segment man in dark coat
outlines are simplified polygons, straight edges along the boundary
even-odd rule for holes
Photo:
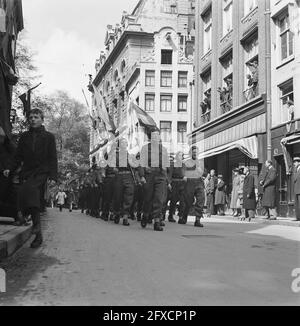
[[[250,174],[250,170],[249,167],[245,167],[244,170],[245,178],[243,188],[243,207],[245,210],[245,218],[249,218],[250,223],[251,219],[255,217],[256,202],[255,189],[255,183],[254,176]]]
[[[267,219],[271,219],[271,214],[273,217],[272,219],[276,220],[277,218],[276,205],[276,182],[277,174],[275,169],[273,166],[272,161],[268,160],[267,160],[265,164],[266,168],[266,172],[263,178],[260,182],[260,184],[263,188],[263,192],[262,205],[266,210],[268,216]]]
[[[33,232],[36,236],[34,240],[31,244],[32,249],[40,246],[43,242],[40,217],[41,194],[41,190],[49,178],[53,184],[57,179],[57,156],[55,139],[54,135],[46,131],[43,125],[44,118],[42,110],[34,109],[30,112],[29,117],[30,129],[22,135],[19,141],[16,155],[14,161],[6,171],[4,171],[4,175],[7,177],[19,167],[22,165],[20,176],[22,184],[20,188],[20,210],[26,215],[31,215],[33,223]]]
[[[300,157],[295,157],[293,161],[294,163],[295,170],[294,185],[295,203],[295,207],[296,217],[299,222],[300,220]]]

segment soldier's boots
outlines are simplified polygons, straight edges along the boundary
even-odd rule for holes
[[[115,217],[113,213],[110,213],[109,221],[110,219],[110,221],[114,221],[115,219]]]
[[[200,219],[197,219],[194,224],[195,227],[204,227],[202,223],[201,224]]]
[[[100,218],[105,221],[108,221],[108,215],[106,214],[102,214]]]
[[[174,216],[170,215],[168,217],[168,221],[172,223],[176,223],[176,220],[172,217]]]
[[[187,223],[187,219],[186,219],[182,217],[178,220],[178,224],[179,224],[183,225]]]
[[[120,220],[120,216],[119,215],[115,215],[114,218],[114,222],[115,224],[119,224]]]
[[[137,221],[140,222],[141,220],[141,213],[137,213]]]
[[[155,222],[154,225],[154,231],[163,231],[163,227],[161,226],[161,222]]]
[[[38,248],[39,247],[40,247],[43,242],[43,240],[42,233],[40,232],[38,233],[37,233],[35,238],[31,244],[30,247],[34,249]]]
[[[142,228],[145,228],[147,226],[148,220],[149,218],[147,216],[143,215],[141,219],[141,224]]]
[[[162,220],[161,219],[160,224],[163,228],[165,225],[164,221]]]
[[[123,219],[123,225],[126,226],[130,226],[130,222],[129,224],[128,219]]]

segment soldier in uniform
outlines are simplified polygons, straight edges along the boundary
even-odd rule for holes
[[[107,152],[104,156],[104,157],[108,162],[108,164],[103,171],[102,177],[103,176],[104,177],[103,186],[103,192],[102,213],[101,218],[106,221],[108,221],[109,217],[109,212],[110,214],[115,188],[114,190],[115,179],[117,171],[115,164],[117,162],[113,162],[115,159],[116,144],[114,142],[109,156]],[[111,220],[113,220],[113,216],[111,213]]]
[[[191,156],[185,163],[184,172],[184,176],[183,180],[186,182],[184,192],[184,199],[185,203],[184,205],[183,216],[179,219],[178,224],[186,224],[189,212],[196,197],[195,210],[196,217],[194,225],[196,227],[203,227],[200,221],[203,216],[203,212],[205,197],[204,190],[203,172],[203,168],[201,162],[197,157],[198,149],[195,145],[191,149]]]
[[[146,227],[147,223],[150,222],[150,218],[154,220],[154,231],[163,231],[163,228],[161,224],[161,217],[164,201],[166,188],[167,172],[169,157],[166,148],[163,147],[160,138],[159,130],[152,133],[151,142],[143,146],[141,150],[141,165],[139,169],[139,175],[141,179],[141,182],[144,186],[144,196],[143,215],[141,223],[142,227]]]
[[[114,223],[119,224],[121,216],[123,219],[123,225],[128,226],[130,225],[128,221],[131,211],[132,204],[134,199],[134,193],[135,179],[134,172],[128,161],[127,148],[127,141],[124,139],[119,139],[119,146],[117,149],[117,172],[115,177],[114,186],[113,210],[114,212]]]
[[[170,206],[168,220],[170,222],[177,222],[174,218],[177,203],[179,202],[179,210],[178,215],[180,219],[183,213],[184,203],[184,197],[185,181],[183,180],[184,176],[183,154],[184,153],[180,152],[176,155],[175,159],[171,164],[169,172],[169,177],[171,184],[171,191]]]

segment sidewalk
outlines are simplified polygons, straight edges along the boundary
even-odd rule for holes
[[[255,219],[252,219],[252,222],[255,222],[263,224],[272,225],[280,225],[289,226],[300,227],[300,221],[297,221],[296,218],[284,217],[277,217],[277,219],[275,220],[269,220],[264,216],[256,216]],[[220,219],[238,220],[238,218],[237,217],[233,217],[230,215],[220,216],[216,215],[212,217],[214,217]]]
[[[17,250],[30,238],[31,234],[31,226],[21,227],[17,227],[11,224],[15,221],[10,218],[0,217],[0,261],[5,258],[10,256]]]

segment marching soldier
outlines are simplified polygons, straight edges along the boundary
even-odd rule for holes
[[[196,227],[203,227],[200,221],[203,216],[203,211],[205,198],[204,189],[204,182],[202,178],[203,173],[203,169],[200,161],[197,157],[198,148],[194,145],[191,149],[192,153],[191,157],[185,163],[184,172],[184,176],[183,180],[186,182],[184,192],[184,205],[183,216],[179,219],[178,224],[186,224],[190,208],[192,207],[195,198],[196,198],[195,209],[196,217],[194,225]]]
[[[123,218],[123,225],[128,226],[130,225],[128,221],[131,212],[131,208],[134,198],[134,188],[135,184],[134,180],[135,178],[133,170],[129,164],[128,160],[127,149],[127,141],[124,139],[119,139],[119,146],[117,149],[117,168],[118,172],[116,173],[114,185],[114,197],[113,201],[114,221],[118,225],[122,216]]]
[[[141,180],[141,182],[144,186],[144,196],[143,215],[141,223],[142,227],[146,227],[147,223],[149,223],[152,218],[154,219],[154,231],[163,231],[163,228],[161,224],[161,216],[165,197],[167,174],[167,167],[169,159],[167,151],[162,145],[159,131],[154,131],[152,135],[151,143],[144,145],[141,151],[141,165],[139,169],[139,173]]]
[[[169,175],[171,183],[171,191],[170,206],[168,220],[170,222],[176,222],[173,216],[174,216],[176,208],[177,202],[179,202],[179,210],[178,215],[180,219],[183,213],[184,203],[184,193],[185,185],[184,176],[183,153],[179,152],[176,156],[174,160],[171,165]]]

